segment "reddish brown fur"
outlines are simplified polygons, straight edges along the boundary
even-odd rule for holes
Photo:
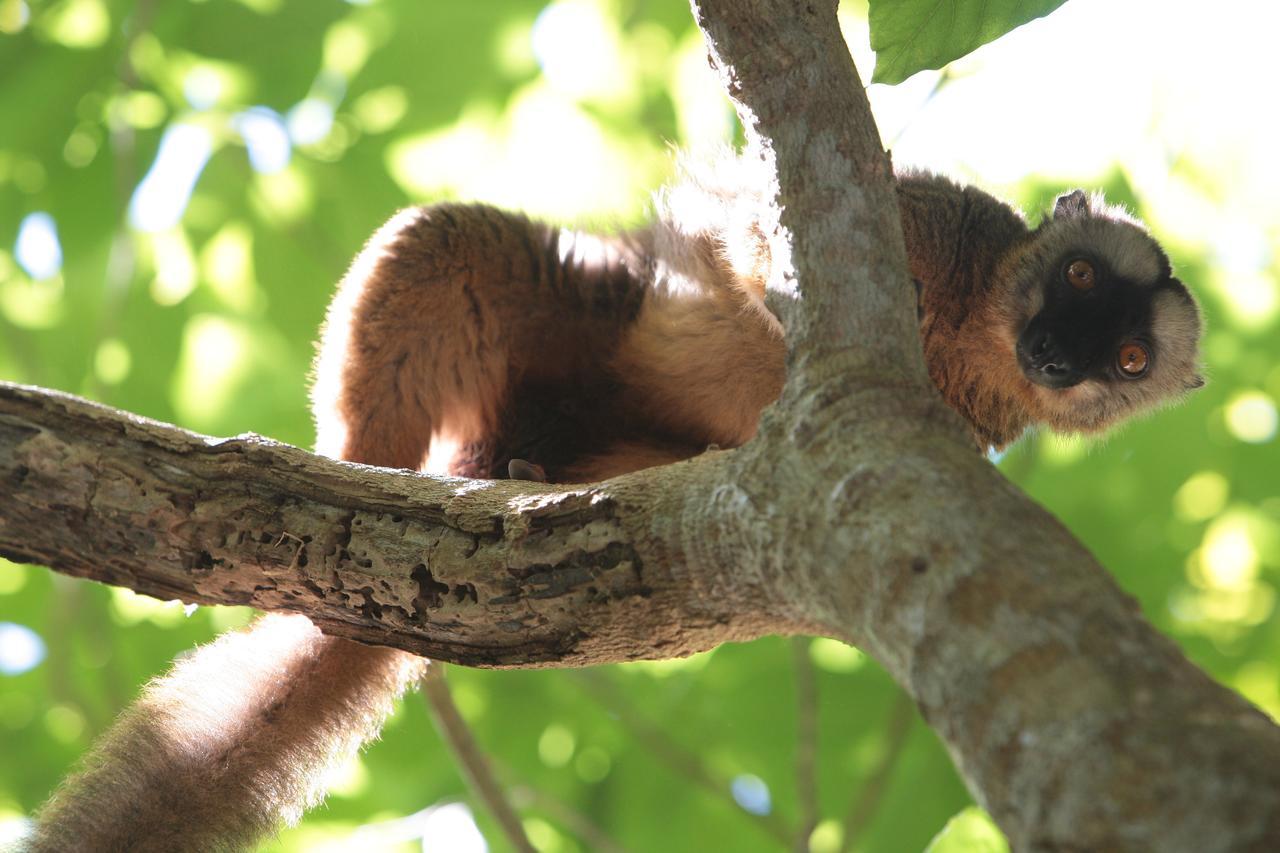
[[[1091,378],[1072,388],[1053,390],[1030,382],[1019,367],[1014,353],[1016,339],[1043,304],[1042,290],[1064,250],[1085,250],[1109,263],[1139,290],[1168,282],[1167,260],[1154,240],[1130,217],[1093,197],[1072,217],[1056,216],[1029,230],[1020,214],[978,189],[961,186],[941,177],[920,173],[899,177],[899,197],[911,273],[920,286],[921,338],[931,376],[948,403],[967,419],[980,446],[1005,447],[1030,427],[1042,425],[1061,432],[1099,432],[1160,405],[1175,401],[1203,383],[1197,373],[1200,320],[1196,304],[1179,283],[1154,298],[1152,332],[1160,357],[1148,376],[1138,381],[1106,382]]]
[[[512,457],[541,466],[553,482],[590,480],[694,455],[707,446],[736,447],[754,435],[760,411],[781,392],[786,349],[778,323],[763,306],[765,282],[774,273],[768,206],[745,158],[687,171],[684,181],[663,194],[659,220],[646,230],[613,238],[574,234],[487,207],[450,205],[405,211],[373,238],[347,275],[327,319],[314,397],[321,451],[357,460],[420,470],[431,452],[433,470],[467,476],[502,477]],[[1095,431],[1181,394],[1194,383],[1198,314],[1190,298],[1163,307],[1155,331],[1170,340],[1159,369],[1142,382],[1112,387],[1093,381],[1055,392],[1029,382],[1016,363],[1013,343],[1035,311],[1040,278],[1061,247],[1083,241],[1136,281],[1156,280],[1167,265],[1158,247],[1133,221],[1096,201],[1033,232],[1013,209],[976,189],[923,173],[900,177],[899,195],[911,273],[921,287],[921,334],[929,372],[948,403],[968,420],[979,445],[1007,445],[1034,423],[1069,431]]]
[[[263,617],[250,631],[230,633],[179,662],[170,674],[153,682],[107,733],[76,775],[69,778],[42,810],[36,831],[22,849],[44,853],[72,851],[225,851],[246,849],[285,822],[293,822],[323,795],[327,775],[378,732],[396,697],[421,674],[426,661],[389,649],[368,647],[324,636],[302,616]]]
[[[780,393],[785,351],[776,321],[759,307],[759,297],[725,283],[693,279],[686,270],[719,263],[713,244],[685,249],[686,256],[662,258],[653,253],[655,241],[667,238],[656,229],[611,239],[573,234],[487,207],[448,205],[402,213],[365,248],[341,286],[325,325],[314,395],[320,451],[351,460],[414,469],[423,468],[434,441],[454,443],[458,450],[439,466],[442,472],[481,477],[503,476],[510,457],[541,465],[554,482],[590,480],[691,456],[711,444],[735,447],[752,437],[760,411]]]
[[[780,326],[763,305],[764,288],[782,251],[748,160],[733,160],[695,171],[662,197],[659,221],[644,231],[609,239],[573,233],[481,206],[447,205],[403,211],[373,237],[345,277],[326,318],[313,391],[319,453],[362,463],[484,477],[503,476],[512,457],[542,467],[553,482],[589,481],[686,458],[712,445],[735,447],[753,436],[761,410],[781,392],[785,352]],[[46,809],[31,849],[219,850],[241,848],[319,799],[324,773],[375,734],[393,699],[420,674],[425,662],[406,654],[322,637],[302,618],[283,616],[204,648],[152,686]],[[1096,429],[1182,392],[1194,379],[1198,315],[1189,299],[1164,299],[1156,319],[1157,334],[1174,337],[1163,373],[1118,395],[1087,384],[1054,395],[1024,379],[1013,358],[1013,341],[1034,310],[1045,245],[1093,224],[1030,231],[1016,212],[977,190],[919,174],[901,179],[899,193],[911,274],[919,282],[922,343],[930,373],[946,400],[968,420],[980,445],[1009,443],[1033,422],[1069,429]],[[1146,270],[1159,249],[1126,220],[1101,234],[1122,269]]]

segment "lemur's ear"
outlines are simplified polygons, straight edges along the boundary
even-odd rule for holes
[[[1057,197],[1053,212],[1054,219],[1066,219],[1085,216],[1089,215],[1090,211],[1087,197],[1083,190],[1077,189]]]

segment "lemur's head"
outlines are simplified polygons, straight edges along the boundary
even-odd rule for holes
[[[1077,190],[1058,197],[1053,212],[1006,262],[1003,271],[1012,287],[1008,308],[1009,337],[1023,386],[1018,390],[1033,418],[1061,431],[1098,431],[1127,417],[1171,401],[1204,384],[1197,367],[1201,320],[1196,302],[1182,282],[1173,277],[1168,257],[1140,223],[1100,198]]]

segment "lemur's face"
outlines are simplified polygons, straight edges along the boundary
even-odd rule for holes
[[[1021,376],[1028,382],[1027,400],[1054,429],[1086,431],[1101,429],[1124,417],[1169,400],[1203,384],[1196,370],[1200,320],[1195,301],[1182,283],[1172,275],[1167,256],[1145,231],[1121,214],[1076,192],[1059,200],[1053,218],[1035,234],[1035,247],[1020,264],[1015,288],[1021,316],[1016,317],[1014,353]]]

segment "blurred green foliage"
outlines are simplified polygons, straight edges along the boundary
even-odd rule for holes
[[[395,208],[450,196],[484,200],[562,219],[621,225],[643,217],[648,193],[670,174],[669,142],[694,147],[732,139],[736,127],[681,0],[500,0],[442,5],[401,0],[0,1],[0,377],[73,391],[145,415],[219,435],[253,431],[307,447],[306,378],[316,331],[333,284],[364,240]],[[753,850],[779,847],[764,822],[797,823],[797,660],[816,675],[820,818],[811,849],[922,850],[941,832],[934,850],[999,849],[999,835],[970,811],[948,824],[970,802],[944,751],[876,664],[836,642],[767,640],[678,661],[603,668],[591,673],[450,671],[457,702],[517,796],[540,850],[593,849],[563,812],[577,812],[632,850]],[[1280,396],[1272,228],[1247,298],[1215,281],[1216,257],[1206,244],[1175,238],[1169,243],[1183,278],[1206,297],[1210,386],[1187,403],[1099,441],[1029,436],[999,464],[1078,534],[1195,661],[1276,716],[1280,710],[1280,625],[1273,608],[1280,559],[1280,462],[1275,451],[1275,397]],[[0,560],[0,822],[30,813],[146,680],[183,650],[249,618],[248,612],[210,607],[193,612]],[[415,850],[428,808],[470,799],[416,695],[305,823],[266,846],[273,850]],[[1232,191],[1210,162],[1183,157],[1166,173],[1218,200]],[[1145,216],[1151,213],[1122,162],[1100,175],[1081,175]],[[1032,180],[1006,189],[1031,209],[1045,209],[1059,185]],[[866,35],[865,11],[841,11],[852,40]],[[506,846],[477,807],[479,825],[495,848]]]

